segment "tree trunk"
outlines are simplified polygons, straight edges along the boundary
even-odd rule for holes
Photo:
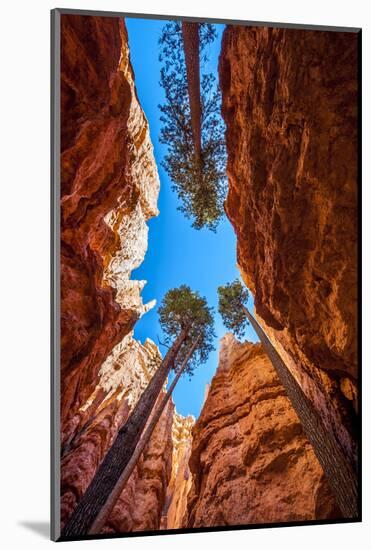
[[[200,52],[199,23],[182,22],[182,35],[183,37],[187,79],[191,118],[192,130],[196,164],[200,165],[202,156],[201,125],[201,100],[200,77]]]
[[[116,438],[87,489],[64,528],[62,532],[62,538],[85,536],[89,531],[98,514],[110,495],[132,455],[143,431],[155,403],[169,373],[174,364],[177,355],[187,335],[187,331],[183,330],[167,353],[161,365],[143,393],[129,418],[119,431]]]
[[[145,447],[148,443],[165,407],[169,400],[178,381],[195,349],[198,341],[198,338],[186,356],[169,389],[155,410],[153,415],[131,458],[116,484],[116,485],[100,511],[88,534],[99,534],[106,523],[117,501],[133,471]]]
[[[306,396],[300,386],[286,366],[261,327],[250,312],[244,307],[245,313],[254,328],[282,383],[306,434],[323,469],[337,503],[345,518],[357,518],[359,514],[358,509],[358,484],[357,475],[347,458],[343,453],[333,435],[329,433],[312,403]]]

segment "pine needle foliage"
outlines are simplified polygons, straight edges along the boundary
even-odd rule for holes
[[[210,352],[215,349],[212,342],[215,338],[213,312],[213,308],[209,307],[205,298],[201,297],[199,293],[191,290],[190,286],[182,285],[180,287],[169,290],[166,294],[158,311],[160,323],[165,336],[165,342],[170,345],[183,329],[187,331],[187,336],[185,341],[177,355],[174,371],[177,371],[188,351],[197,340],[197,345],[194,352],[187,365],[185,372],[192,377],[195,368],[200,364],[206,362]]]
[[[218,310],[223,320],[224,325],[238,337],[242,337],[248,323],[244,309],[247,303],[249,295],[248,291],[237,278],[236,280],[223,286],[218,287],[218,293],[219,299]]]
[[[206,227],[214,232],[224,213],[224,203],[227,187],[226,168],[226,153],[224,124],[221,117],[221,97],[220,90],[212,73],[202,73],[201,78],[201,98],[202,116],[201,125],[202,143],[201,162],[197,162],[194,147],[182,33],[180,22],[175,21],[165,24],[159,41],[161,69],[160,82],[165,94],[165,102],[160,106],[162,127],[160,134],[160,141],[167,146],[167,153],[162,164],[172,180],[172,187],[177,193],[181,203],[179,209],[192,223],[192,227],[199,229]],[[201,72],[208,60],[207,47],[216,37],[215,26],[208,24],[200,24],[200,48]]]

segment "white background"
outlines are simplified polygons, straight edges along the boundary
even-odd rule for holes
[[[370,511],[370,354],[368,346],[370,327],[370,215],[368,211],[370,192],[369,156],[370,152],[370,18],[366,6],[370,3],[356,0],[254,1],[228,0],[221,4],[212,0],[188,0],[182,4],[163,0],[150,1],[136,0],[123,1],[103,0],[73,1],[56,3],[46,0],[4,0],[1,7],[0,40],[1,111],[0,130],[2,160],[0,170],[1,299],[0,304],[1,344],[0,437],[1,441],[0,544],[3,548],[38,548],[53,544],[48,539],[49,499],[49,198],[49,81],[50,42],[49,9],[60,7],[219,17],[224,18],[363,27],[364,77],[364,187],[363,205],[365,230],[364,239],[364,311],[363,330],[365,346],[363,359],[364,413],[364,524],[270,529],[221,533],[181,535],[68,543],[72,547],[113,547],[160,549],[213,547],[295,549],[363,549],[371,546]]]

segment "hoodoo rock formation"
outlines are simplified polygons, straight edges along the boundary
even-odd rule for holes
[[[257,317],[274,345],[352,464],[356,465],[357,359],[356,329],[357,305],[356,282],[357,126],[357,35],[351,33],[308,31],[229,26],[224,32],[219,67],[223,114],[226,124],[229,190],[226,205],[226,212],[236,232],[238,241],[238,261],[244,280],[254,295]]]
[[[239,343],[231,333],[222,338],[219,356],[219,365],[213,380],[202,411],[193,429],[193,442],[189,464],[193,479],[191,490],[188,497],[188,509],[183,521],[184,526],[193,527],[235,525],[320,519],[341,517],[318,462],[287,396],[270,361],[263,351],[261,344]]]
[[[172,429],[174,410],[173,402],[169,401],[152,435],[149,443],[142,454],[125,488],[122,492],[103,531],[107,533],[111,532],[120,533],[134,531],[144,531],[160,529],[162,511],[165,503],[166,491],[171,478],[173,450]]]
[[[161,524],[161,529],[177,529],[182,527],[182,522],[186,511],[188,494],[192,484],[192,477],[188,465],[192,444],[192,431],[195,421],[193,416],[184,417],[175,411],[174,412],[172,431],[173,449],[171,478],[167,490],[166,498]]]

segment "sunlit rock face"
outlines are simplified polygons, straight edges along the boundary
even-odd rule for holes
[[[112,399],[118,403],[123,399],[127,402],[128,408],[132,410],[162,361],[161,355],[156,345],[148,338],[143,345],[134,339],[132,331],[118,344],[114,348],[102,365],[98,373],[98,382],[93,392],[75,414],[70,416],[69,420],[65,425],[65,430],[62,434],[62,450],[70,448],[75,436],[98,411],[106,407]]]
[[[101,377],[99,372],[107,358],[131,331],[136,321],[153,303],[144,306],[140,295],[145,281],[131,281],[131,271],[140,265],[147,249],[147,219],[158,214],[157,205],[159,182],[147,121],[137,99],[129,52],[127,34],[123,19],[93,16],[61,15],[61,290],[61,418],[63,442],[71,436],[68,427],[95,390]]]
[[[224,32],[219,68],[222,97],[222,110],[226,125],[229,189],[226,204],[226,212],[236,232],[238,241],[238,262],[245,282],[254,294],[257,315],[272,341],[350,460],[356,463],[356,449],[354,428],[357,405],[356,261],[357,101],[357,37],[350,33],[307,31],[230,26]]]
[[[174,410],[174,414],[172,428],[172,440],[173,444],[172,463],[172,467],[170,481],[167,489],[165,505],[162,513],[161,526],[162,529],[178,529],[182,527],[182,523],[187,507],[187,499],[192,483],[192,477],[190,472],[188,463],[192,446],[192,429],[196,419],[192,416],[183,417]]]
[[[193,479],[188,501],[187,513],[183,520],[183,525],[189,527],[220,526],[292,521],[299,521],[340,517],[321,468],[308,441],[303,432],[299,421],[273,367],[260,344],[240,343],[230,333],[222,339],[219,355],[219,366],[213,378],[203,409],[192,431],[193,435],[192,449],[189,464]]]

